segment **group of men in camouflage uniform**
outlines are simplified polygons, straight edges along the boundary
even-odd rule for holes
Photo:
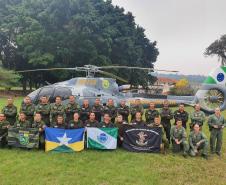
[[[122,125],[129,124],[129,115],[131,115],[131,125],[137,126],[162,127],[162,148],[168,148],[170,143],[172,143],[173,152],[179,152],[182,148],[185,156],[190,153],[191,156],[197,156],[199,150],[202,150],[202,156],[207,158],[208,139],[202,131],[202,127],[206,118],[205,114],[200,109],[200,105],[196,103],[194,110],[190,116],[190,127],[191,131],[187,140],[186,132],[189,115],[185,110],[183,104],[179,104],[179,109],[174,112],[170,109],[168,100],[164,100],[163,107],[158,111],[155,107],[155,103],[150,101],[149,108],[145,111],[139,99],[136,99],[134,105],[130,107],[126,105],[126,101],[122,100],[117,108],[115,105],[113,99],[109,99],[106,106],[102,106],[99,98],[96,99],[94,105],[91,107],[88,100],[84,99],[82,107],[77,104],[74,96],[69,96],[69,102],[65,105],[62,104],[62,100],[60,96],[55,97],[55,103],[50,104],[46,96],[41,97],[40,102],[36,107],[32,102],[29,96],[25,97],[20,109],[18,119],[17,116],[17,107],[13,105],[13,98],[8,98],[8,103],[2,110],[0,117],[0,128],[4,128],[6,129],[12,126],[19,128],[39,128],[40,133],[43,133],[45,127],[66,128],[99,127],[119,127],[119,145],[123,139]],[[209,117],[208,122],[211,135],[210,138],[210,145],[211,153],[216,153],[217,155],[221,155],[221,151],[223,131],[225,122],[219,108],[216,108],[215,113]],[[144,114],[146,121],[142,121],[142,115]],[[173,118],[175,121],[173,126],[170,125]]]

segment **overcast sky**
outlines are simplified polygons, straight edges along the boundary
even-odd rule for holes
[[[154,68],[178,70],[183,74],[200,74],[207,75],[212,68],[216,67],[219,63],[216,57],[204,57],[203,54],[206,48],[214,41],[224,34],[226,34],[226,0],[112,0],[113,4],[124,8],[128,13],[128,11],[132,12],[135,17],[136,23],[146,29],[146,35],[151,41],[156,40],[158,44],[157,47],[159,48],[160,54]]]

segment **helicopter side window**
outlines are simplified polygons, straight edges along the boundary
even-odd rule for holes
[[[54,89],[53,87],[46,87],[42,88],[40,93],[39,94],[39,100],[40,98],[40,97],[45,96],[49,97],[50,102],[52,102],[52,97]]]
[[[54,98],[57,96],[61,96],[62,98],[62,100],[64,100],[68,99],[69,96],[72,95],[72,91],[70,89],[66,88],[56,88],[54,92]]]

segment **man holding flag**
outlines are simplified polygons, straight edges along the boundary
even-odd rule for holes
[[[109,114],[107,113],[104,114],[103,122],[101,123],[99,128],[89,127],[87,127],[87,148],[94,149],[116,149],[117,145],[118,130],[119,129],[115,127],[115,124],[111,122],[111,118]]]
[[[114,123],[111,122],[111,118],[109,114],[110,113],[105,113],[104,116],[103,121],[100,125],[100,127],[105,128],[112,128],[116,127]]]
[[[95,113],[94,112],[90,112],[89,117],[89,118],[90,119],[86,120],[85,125],[87,127],[100,127],[100,123],[96,120]]]
[[[63,115],[58,115],[56,119],[56,123],[55,121],[52,125],[53,128],[60,128],[65,129],[67,127],[64,121],[64,119]]]

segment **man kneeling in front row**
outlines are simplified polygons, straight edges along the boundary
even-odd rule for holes
[[[183,148],[183,153],[184,157],[186,157],[188,153],[189,148],[188,144],[186,140],[187,136],[186,138],[186,132],[184,127],[182,127],[182,121],[183,120],[179,119],[176,121],[176,125],[174,125],[171,129],[170,135],[171,135],[172,144],[173,148],[173,152],[176,153],[181,151],[181,148]]]
[[[208,141],[205,135],[201,130],[200,132],[200,128],[199,124],[195,124],[193,127],[193,131],[190,133],[189,138],[190,155],[193,157],[195,157],[201,149],[202,151],[202,156],[206,159],[208,158],[207,154],[208,146]]]
[[[159,116],[156,116],[154,119],[154,123],[147,125],[153,128],[161,128],[161,130],[162,142],[160,146],[161,152],[161,153],[166,154],[166,149],[170,148],[169,147],[169,143],[166,137],[166,136],[163,126],[161,124],[161,120]]]

